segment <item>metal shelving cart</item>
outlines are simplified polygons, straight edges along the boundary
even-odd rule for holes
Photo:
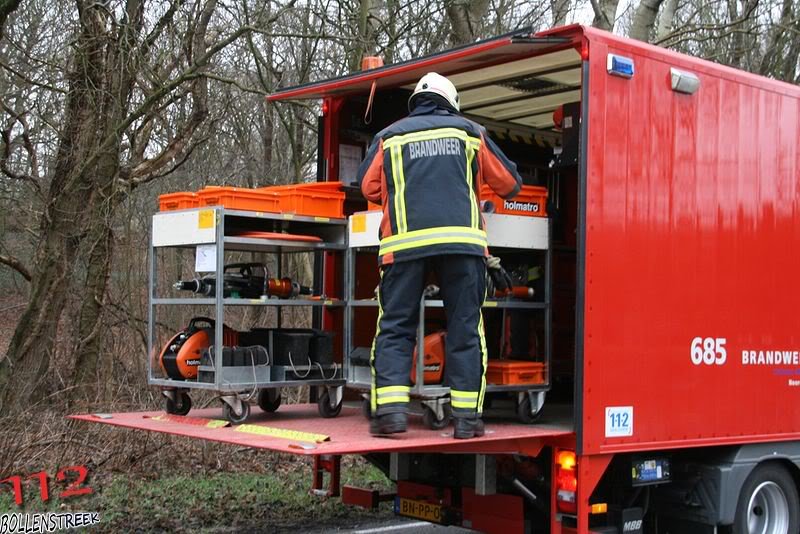
[[[551,249],[549,239],[552,224],[549,218],[513,216],[485,213],[490,252],[499,256],[509,252],[540,251],[544,257],[544,298],[542,302],[534,302],[504,298],[487,299],[483,306],[483,312],[518,310],[539,310],[543,313],[544,327],[543,344],[544,382],[535,384],[510,384],[506,385],[486,384],[486,394],[503,393],[515,394],[515,413],[522,423],[531,423],[537,420],[544,405],[546,393],[550,388],[551,336],[552,325],[551,298]],[[376,219],[368,223],[360,222],[361,232],[370,236],[362,240],[354,239],[352,216],[350,223],[350,244],[345,255],[345,316],[344,323],[345,357],[344,362],[347,387],[367,393],[371,386],[371,368],[363,365],[353,365],[351,359],[354,350],[352,325],[355,310],[364,307],[378,307],[377,299],[355,299],[356,254],[363,251],[377,253],[377,238],[375,226],[379,218],[377,213],[371,216]],[[420,319],[417,336],[417,355],[415,379],[410,392],[412,400],[420,403],[425,424],[432,429],[444,428],[448,423],[450,416],[449,387],[439,384],[424,384],[424,360],[425,318],[427,309],[443,308],[443,300],[423,298],[420,303]],[[364,413],[369,416],[369,406],[365,397],[364,402]],[[354,214],[365,217],[369,214]]]
[[[215,263],[214,275],[217,281],[223,280],[226,253],[232,251],[277,254],[277,278],[281,277],[281,259],[284,254],[307,252],[315,253],[315,263],[320,264],[323,253],[344,253],[347,249],[346,220],[321,217],[306,217],[289,214],[233,210],[220,207],[210,207],[162,212],[153,215],[149,250],[148,363],[148,384],[162,388],[168,413],[184,415],[191,409],[190,390],[208,390],[218,393],[223,403],[223,414],[232,422],[242,422],[248,417],[250,408],[244,397],[258,391],[258,404],[264,411],[273,412],[280,406],[280,388],[295,386],[316,386],[319,411],[323,417],[335,417],[341,410],[345,380],[343,367],[338,364],[270,365],[271,347],[267,348],[268,359],[265,365],[223,366],[223,353],[225,310],[227,306],[268,306],[277,308],[278,328],[281,324],[281,312],[284,307],[345,308],[344,300],[325,297],[307,298],[262,298],[258,299],[225,297],[223,283],[215,283],[214,297],[166,298],[157,295],[158,275],[156,253],[166,249],[194,249],[199,246],[209,247],[213,252],[211,260]],[[208,348],[212,365],[199,365],[197,379],[176,379],[156,376],[154,368],[155,351],[161,349],[155,343],[156,310],[163,306],[181,306],[200,305],[213,307],[213,344]],[[289,232],[317,237],[321,241],[296,241],[277,238],[269,239],[235,236],[235,230],[254,230],[274,233]],[[315,280],[315,290],[321,290],[321,280]]]

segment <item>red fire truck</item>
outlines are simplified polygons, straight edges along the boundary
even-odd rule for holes
[[[417,79],[431,70],[449,77],[459,89],[463,114],[481,123],[532,181],[548,187],[552,262],[549,394],[537,422],[527,425],[489,418],[485,437],[465,441],[413,424],[409,433],[395,439],[372,438],[358,409],[345,408],[337,419],[319,419],[313,406],[285,407],[269,426],[328,435],[329,441],[302,446],[285,437],[142,418],[142,414],[117,414],[94,421],[313,456],[317,473],[336,470],[339,455],[362,454],[397,482],[396,511],[403,515],[490,532],[613,533],[800,533],[800,409],[800,318],[800,88],[583,26],[571,26],[544,32],[519,31],[430,56],[279,91],[269,100],[321,99],[319,180],[350,183],[357,162],[374,133],[406,113],[406,100]],[[374,318],[350,325],[357,346],[367,344],[374,331]],[[381,496],[345,487],[344,501],[376,506]],[[341,264],[330,255],[322,275],[331,295]],[[341,329],[345,315],[332,308],[321,317],[327,329]],[[205,412],[189,415],[201,422]]]

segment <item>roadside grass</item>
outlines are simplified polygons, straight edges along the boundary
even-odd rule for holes
[[[0,513],[60,511],[100,511],[101,523],[92,531],[101,532],[155,531],[196,531],[209,532],[230,531],[299,532],[320,524],[343,525],[391,517],[390,507],[385,505],[378,510],[370,511],[343,505],[338,498],[325,498],[310,494],[311,476],[311,459],[274,463],[272,470],[257,472],[238,471],[232,472],[221,471],[191,474],[173,470],[149,476],[139,473],[113,473],[92,477],[88,483],[95,491],[91,495],[59,500],[58,495],[62,488],[51,483],[51,498],[44,506],[38,498],[38,483],[31,481],[25,483],[25,505],[20,509],[14,503],[10,488],[0,491]],[[342,464],[342,483],[386,491],[393,486],[379,470],[360,458],[346,458]]]

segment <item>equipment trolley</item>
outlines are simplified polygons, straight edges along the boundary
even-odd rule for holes
[[[223,415],[232,422],[242,423],[250,413],[249,399],[258,395],[258,405],[266,412],[276,411],[280,404],[280,388],[294,386],[309,386],[315,389],[320,415],[333,418],[341,411],[345,372],[340,364],[312,362],[307,354],[295,355],[296,360],[287,365],[278,364],[273,357],[272,346],[255,347],[261,351],[260,363],[251,356],[251,364],[223,365],[225,353],[225,309],[234,306],[267,306],[277,308],[277,325],[280,330],[282,310],[287,307],[344,308],[344,300],[328,297],[319,271],[324,254],[341,254],[347,250],[346,220],[326,217],[307,217],[290,214],[234,210],[216,206],[205,208],[161,212],[153,215],[149,253],[148,322],[147,328],[148,362],[148,384],[161,388],[166,400],[167,413],[185,415],[191,408],[190,391],[207,390],[218,394],[223,404]],[[315,268],[313,296],[293,298],[234,298],[238,295],[225,295],[224,280],[227,254],[242,252],[276,257],[277,276],[280,280],[282,260],[285,254],[313,253]],[[159,375],[155,357],[163,340],[156,340],[157,310],[165,306],[203,306],[214,311],[208,320],[210,345],[204,359],[199,360],[197,379],[177,379]],[[159,296],[158,257],[169,249],[194,249],[203,259],[217,283],[201,297],[176,298]],[[318,324],[321,313],[314,313]]]
[[[495,314],[500,316],[501,332],[501,346],[505,340],[506,315],[515,312],[533,313],[543,321],[543,349],[536,359],[544,365],[544,376],[535,383],[486,384],[487,400],[508,396],[512,397],[517,418],[524,423],[532,423],[538,419],[550,386],[551,331],[551,262],[549,242],[550,219],[542,217],[529,217],[484,213],[488,235],[490,252],[498,257],[523,256],[534,258],[541,264],[544,278],[544,294],[541,301],[516,300],[510,297],[487,298],[483,306],[483,315]],[[368,353],[368,347],[356,347],[353,340],[355,325],[367,326],[355,317],[358,309],[378,307],[377,299],[356,298],[356,287],[359,266],[357,260],[359,254],[369,255],[375,262],[379,242],[377,232],[381,211],[352,214],[349,220],[349,238],[345,261],[345,313],[344,328],[345,350],[345,374],[349,388],[368,393],[371,386],[371,369],[364,359],[357,361],[354,355]],[[443,308],[443,300],[423,297],[421,301],[413,384],[410,393],[413,406],[421,408],[425,424],[432,429],[444,428],[450,420],[449,388],[444,384],[425,384],[425,358],[426,316],[430,317],[431,310]],[[369,399],[365,393],[363,403],[364,415],[370,415]]]

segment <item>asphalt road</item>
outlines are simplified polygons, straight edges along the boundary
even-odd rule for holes
[[[410,519],[400,518],[394,518],[378,522],[373,522],[354,525],[352,527],[324,528],[318,530],[306,531],[315,534],[320,534],[332,532],[354,534],[415,534],[419,533],[428,534],[463,534],[474,532],[469,530],[458,527],[450,527],[438,526],[427,522]]]

